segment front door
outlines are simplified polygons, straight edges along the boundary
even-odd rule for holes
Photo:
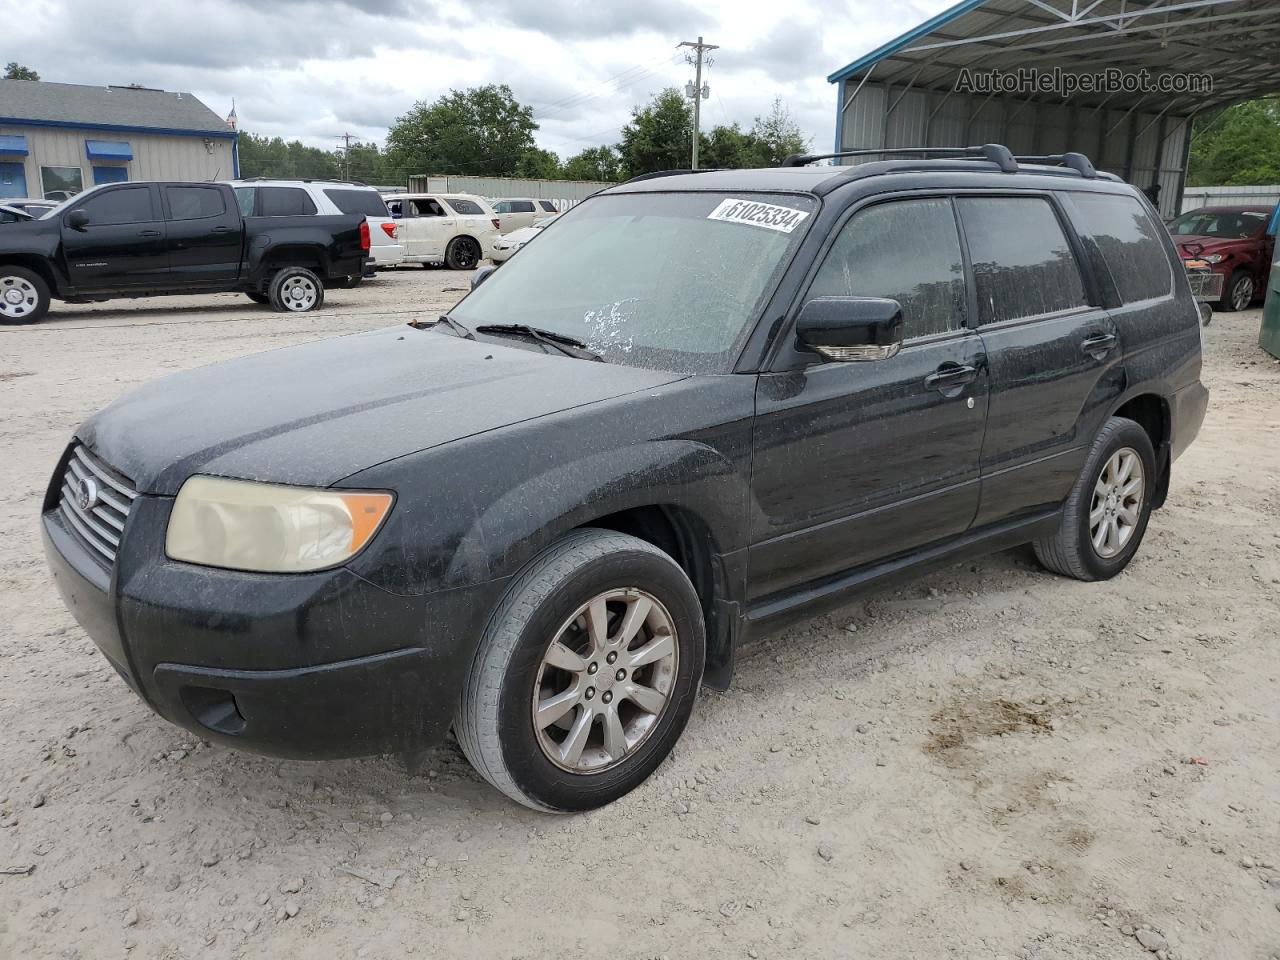
[[[130,287],[161,289],[168,287],[168,259],[165,224],[160,212],[156,188],[149,184],[102,188],[62,213],[62,242],[71,284],[81,293]],[[77,210],[88,216],[88,224],[78,229],[70,226],[66,220]]]
[[[844,223],[803,300],[824,296],[870,296],[896,299],[904,310],[905,340],[900,353],[888,359],[860,362],[823,362],[788,345],[776,369],[759,377],[752,481],[757,507],[750,553],[750,598],[756,600],[964,534],[979,503],[979,459],[987,407],[986,365],[981,338],[965,325],[967,310],[964,264],[952,203],[945,197],[895,199],[864,208]]]
[[[411,258],[427,260],[443,260],[446,243],[453,236],[455,219],[437,198],[407,198],[403,200],[402,240],[406,255]]]
[[[26,182],[24,165],[20,163],[0,163],[0,198],[24,198],[28,196]]]
[[[225,189],[210,185],[166,186],[161,188],[167,223],[167,238],[170,273],[174,286],[205,286],[225,284],[237,278],[242,257],[242,230],[237,210],[227,203]]]

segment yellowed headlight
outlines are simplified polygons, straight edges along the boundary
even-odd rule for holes
[[[196,475],[184,483],[177,496],[167,528],[166,553],[171,559],[211,566],[256,572],[295,573],[334,567],[358,553],[372,538],[391,509],[393,497],[390,493],[304,488]]]

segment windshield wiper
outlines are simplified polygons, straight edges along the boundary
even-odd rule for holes
[[[474,334],[464,325],[447,315],[440,315],[435,321],[426,323],[416,320],[410,321],[408,325],[417,329],[433,329],[443,324],[449,328],[455,335],[461,338],[475,340]]]
[[[476,332],[485,333],[506,334],[524,337],[554,349],[565,355],[580,359],[587,359],[604,363],[604,358],[599,354],[589,349],[583,341],[564,334],[523,324],[485,324],[476,327]]]

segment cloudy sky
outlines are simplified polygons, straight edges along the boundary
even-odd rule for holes
[[[192,92],[221,115],[235,99],[241,129],[332,148],[344,132],[383,143],[388,126],[417,100],[430,101],[451,88],[507,82],[521,101],[535,107],[540,145],[567,157],[587,146],[615,142],[632,109],[665,86],[682,86],[693,75],[675,44],[701,36],[720,46],[706,75],[712,97],[704,103],[704,127],[736,120],[745,127],[780,96],[817,149],[829,149],[834,133],[834,89],[824,78],[834,70],[948,6],[952,0],[792,0],[788,4],[763,0],[486,0],[467,4],[446,0],[140,0],[0,0],[0,21],[5,24],[7,60],[17,58],[48,80],[89,84],[133,84]]]

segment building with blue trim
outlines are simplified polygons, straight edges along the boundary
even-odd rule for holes
[[[50,197],[58,200],[98,184],[131,180],[198,180],[230,179],[238,176],[237,134],[223,119],[191,94],[131,86],[91,86],[21,80],[0,80],[0,197]]]
[[[1115,174],[1145,190],[1166,217],[1179,213],[1186,182],[1193,121],[1214,116],[1232,104],[1280,92],[1273,49],[1280,40],[1280,2],[1265,0],[964,0],[828,75],[835,87],[835,150],[882,150],[891,156],[894,148],[967,146],[993,142],[1007,145],[1017,154],[1054,157],[1068,151],[1087,154],[1098,168]]]

